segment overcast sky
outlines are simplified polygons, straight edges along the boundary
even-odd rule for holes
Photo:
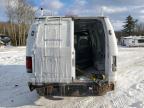
[[[139,20],[139,22],[144,22],[144,0],[106,0],[28,0],[29,4],[30,4],[36,9],[43,7],[43,8],[51,11],[52,10],[55,14],[60,15],[72,14],[82,16],[100,16],[102,13],[102,9],[103,11],[104,16],[108,16],[110,19],[116,31],[117,30],[121,30],[122,28],[123,23],[125,19],[128,15],[132,15],[134,18]],[[7,16],[6,18],[5,12],[6,0],[0,0],[0,21],[7,21]]]

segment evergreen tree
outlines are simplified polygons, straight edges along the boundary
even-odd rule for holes
[[[133,35],[137,21],[138,20],[133,19],[133,18],[130,14],[127,18],[126,16],[126,21],[123,23],[125,23],[123,27],[125,29],[121,30],[125,33],[124,34],[128,36]]]

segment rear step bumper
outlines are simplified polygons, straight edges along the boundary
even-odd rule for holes
[[[51,97],[51,95],[66,96],[81,96],[96,95],[103,95],[110,91],[113,91],[115,87],[115,84],[113,83],[109,83],[111,84],[107,83],[102,85],[98,85],[97,83],[79,83],[63,84],[56,83],[54,84],[50,84],[36,85],[32,85],[32,83],[29,83],[29,87],[32,92],[35,88],[36,89],[38,94],[41,95],[46,96],[50,95]]]

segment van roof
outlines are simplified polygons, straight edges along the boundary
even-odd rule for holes
[[[42,17],[37,17],[34,19],[40,19],[53,18],[67,18],[80,19],[94,19],[98,18],[103,19],[108,17],[105,16],[40,16]]]

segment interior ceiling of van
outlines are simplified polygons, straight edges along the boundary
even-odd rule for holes
[[[95,20],[91,20],[84,19],[80,20],[75,20],[74,22],[75,26],[74,30],[75,28],[75,32],[82,30],[88,30],[88,27],[89,29],[92,25],[97,23],[99,21]]]

